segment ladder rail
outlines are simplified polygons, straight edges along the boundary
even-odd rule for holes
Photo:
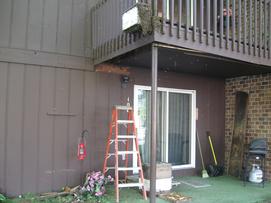
[[[110,147],[110,146],[111,145],[107,144],[106,148],[105,159],[104,158],[103,173],[105,174],[107,170],[107,166],[106,168],[107,165],[108,155]],[[111,123],[109,126],[110,131],[109,129],[109,131],[108,140],[107,138],[107,143],[111,142],[110,141],[112,136],[112,132],[113,128]],[[113,110],[111,118],[113,122],[115,114]]]
[[[119,202],[119,180],[118,163],[118,135],[117,137],[118,133],[118,126],[116,121],[115,132],[115,182],[116,198],[116,202]],[[115,113],[115,121],[119,120],[118,119],[118,112],[116,108],[114,109]]]
[[[115,170],[115,190],[116,202],[119,202],[119,189],[129,187],[136,187],[141,188],[144,199],[147,200],[146,191],[144,185],[144,178],[141,159],[139,149],[137,132],[135,124],[134,113],[132,107],[128,106],[127,107],[123,106],[114,106],[112,112],[111,123],[109,127],[109,133],[108,137],[107,142],[105,157],[103,168],[104,175],[107,171],[112,169]],[[138,182],[132,183],[127,183],[128,175],[128,171],[133,171],[138,169],[139,173]],[[137,164],[136,168],[133,166],[131,167],[128,160],[129,156],[133,155],[136,154]],[[118,135],[119,131],[119,125],[123,124],[126,123],[129,125],[125,125],[126,129],[126,135]],[[124,109],[127,113],[128,119],[126,120],[119,120],[119,116],[118,111],[123,111]],[[119,155],[125,155],[124,167],[119,167]],[[119,183],[119,173],[120,171],[124,172],[125,178],[125,183]],[[114,166],[107,166],[109,157],[115,157],[115,161]],[[119,151],[119,144],[124,142],[125,146],[125,151]],[[113,150],[114,148],[114,153],[108,151]],[[133,144],[131,152],[131,143]],[[134,142],[135,144],[135,150],[134,147]],[[109,146],[112,145],[112,147]]]

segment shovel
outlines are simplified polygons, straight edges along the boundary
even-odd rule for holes
[[[209,164],[207,167],[208,174],[213,177],[219,176],[223,175],[224,171],[224,167],[223,166],[219,166],[217,162],[217,161],[214,149],[212,142],[211,136],[209,131],[207,131],[207,135],[209,142],[213,157],[215,164],[216,165]]]

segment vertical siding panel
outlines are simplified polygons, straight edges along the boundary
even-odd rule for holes
[[[37,142],[37,131],[38,123],[39,101],[39,79],[40,69],[36,66],[26,66],[25,80],[24,113],[24,140],[22,140],[23,144],[23,170],[22,168],[23,173],[22,176],[23,180],[22,185],[23,185],[22,192],[23,194],[32,191],[39,192],[36,190],[37,166],[36,162],[38,153]]]
[[[10,33],[11,18],[12,2],[11,0],[0,0],[0,29],[0,46],[2,46],[6,47],[9,45]]]
[[[86,138],[87,142],[87,159],[84,163],[83,172],[94,169],[94,161],[96,158],[95,151],[96,123],[96,119],[95,115],[96,109],[96,73],[90,72],[84,72],[84,106],[83,108],[84,114],[83,121],[84,119],[84,124],[83,128],[88,130],[89,132],[89,137]]]
[[[57,24],[58,0],[44,0],[44,9],[43,26],[43,30],[42,37],[43,35],[42,44],[42,50],[45,51],[55,51],[56,49],[56,42]]]
[[[53,190],[58,190],[66,184],[67,166],[67,153],[66,148],[67,150],[68,128],[68,116],[54,116],[55,121],[54,126],[55,124],[54,138],[53,163],[54,167],[53,186]],[[56,69],[56,75],[55,106],[56,110],[54,112],[62,114],[68,113],[69,99],[69,90],[70,70],[62,69]]]
[[[68,180],[67,184],[73,186],[80,184],[80,162],[77,158],[77,150],[78,138],[80,137],[82,130],[82,126],[83,126],[82,122],[83,96],[83,86],[84,78],[83,73],[82,71],[78,71],[72,70],[71,73],[70,87],[69,110],[72,114],[73,113],[77,115],[69,118],[68,138],[68,142],[69,146],[67,146],[68,148],[68,168],[71,172],[68,176]]]
[[[92,28],[91,30],[92,24],[91,17],[92,13],[91,12],[90,2],[89,0],[85,0],[85,6],[86,4],[85,13],[85,20],[84,25],[85,27],[83,47],[84,51],[84,56],[89,57],[91,56],[91,44],[92,44],[91,40]]]
[[[70,49],[71,29],[71,25],[72,5],[72,0],[59,0],[59,14],[58,25],[57,44],[57,51],[60,53],[68,54],[70,53]]]
[[[43,1],[41,0],[30,0],[29,13],[28,31],[27,36],[27,48],[36,50],[40,50],[41,42],[42,23],[43,7]]]
[[[14,48],[25,48],[26,40],[27,25],[28,7],[28,0],[13,0],[13,13],[11,25],[11,47]]]
[[[108,116],[109,111],[111,111],[111,107],[109,110],[109,89],[108,85],[109,79],[109,74],[99,73],[97,76],[96,84],[97,90],[96,99],[95,104],[96,102],[96,136],[94,142],[96,143],[95,148],[96,153],[97,151],[96,157],[104,157],[106,140],[108,133],[109,120]],[[94,164],[94,169],[99,170],[102,168],[103,160],[103,158],[99,159],[96,160]]]
[[[4,193],[6,188],[5,187],[5,160],[6,152],[5,154],[6,142],[6,124],[5,126],[6,120],[6,116],[7,105],[6,100],[7,92],[7,88],[8,68],[8,63],[0,63],[0,116],[1,114],[0,119],[0,193]]]
[[[74,0],[73,3],[73,7],[72,26],[72,30],[71,49],[71,54],[73,55],[84,56],[84,44],[85,20],[85,12],[86,10],[85,5],[85,0]]]
[[[40,102],[39,129],[39,155],[38,164],[39,168],[38,185],[39,192],[47,192],[52,190],[52,176],[53,170],[52,172],[53,142],[53,130],[54,126],[53,122],[54,118],[51,116],[47,116],[47,112],[51,111],[54,107],[54,92],[55,84],[54,86],[55,80],[55,68],[42,67],[41,72]]]
[[[8,93],[8,105],[7,109],[8,113],[7,122],[7,152],[6,156],[7,161],[6,166],[6,177],[7,181],[6,188],[8,195],[12,195],[21,194],[21,169],[22,171],[21,162],[21,151],[23,123],[23,105],[22,107],[23,102],[24,82],[24,65],[16,64],[12,64],[10,67],[10,75],[8,79],[9,92]]]

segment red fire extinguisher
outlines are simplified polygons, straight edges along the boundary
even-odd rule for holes
[[[78,141],[78,149],[77,156],[79,160],[83,160],[85,159],[87,154],[86,151],[86,142],[85,138],[88,134],[88,131],[86,130],[84,130],[81,135],[81,136]]]

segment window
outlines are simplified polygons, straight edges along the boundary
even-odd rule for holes
[[[190,168],[195,167],[195,123],[196,101],[195,103],[196,93],[194,90],[185,90],[165,88],[158,88],[157,113],[157,161],[170,163],[173,165],[173,169],[186,168]],[[150,151],[151,107],[151,88],[147,86],[140,86],[136,85],[134,88],[134,100],[135,116],[138,132],[140,151],[143,163],[150,163]]]

